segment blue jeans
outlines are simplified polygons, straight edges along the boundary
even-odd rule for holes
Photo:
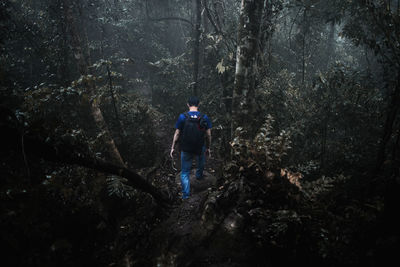
[[[205,148],[204,146],[200,155],[196,155],[192,153],[182,151],[181,154],[181,183],[183,196],[181,197],[184,199],[188,198],[190,195],[190,175],[192,164],[193,158],[196,157],[197,161],[196,179],[200,179],[199,180],[203,178],[203,173],[205,161]]]

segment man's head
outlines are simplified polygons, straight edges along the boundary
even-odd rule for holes
[[[188,106],[191,107],[198,107],[199,105],[199,99],[195,96],[191,96],[188,100]]]

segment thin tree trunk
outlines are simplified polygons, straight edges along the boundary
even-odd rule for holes
[[[303,18],[303,32],[302,49],[302,84],[304,84],[305,80],[305,46],[306,32],[307,28],[306,23],[306,8],[304,9]]]
[[[60,63],[61,62],[57,68],[57,77],[60,82],[63,86],[68,87],[71,81],[70,80],[68,64],[69,66],[69,60],[68,37],[67,35],[65,21],[63,20],[59,20],[58,23],[58,30],[59,30],[61,34],[61,38],[59,38],[59,42],[58,45],[60,49],[60,53],[58,55],[60,59]],[[54,8],[54,18],[63,16],[63,11],[58,8],[62,4],[62,0],[58,0],[55,5]]]
[[[115,119],[119,129],[118,130],[119,137],[122,143],[124,140],[124,136],[126,136],[126,133],[121,120],[120,119],[118,110],[117,105],[117,101],[114,92],[112,76],[110,65],[111,65],[111,62],[106,64],[106,68],[108,80],[108,85],[111,98],[114,111]],[[105,38],[106,34],[104,26],[100,28],[102,32],[101,51],[102,57],[105,58],[104,45],[103,45]]]
[[[238,127],[242,127],[249,133],[251,133],[253,127],[255,112],[255,83],[257,68],[257,58],[259,51],[257,47],[259,44],[259,38],[261,18],[264,0],[242,0],[240,14],[238,34],[235,77],[232,104],[232,123],[231,132],[233,133]]]
[[[120,121],[118,113],[118,111],[116,103],[116,99],[114,94],[113,89],[112,77],[110,67],[108,63],[106,66],[106,67],[108,79],[108,82],[110,94],[112,101],[113,106],[115,115],[115,118],[118,124],[120,125]],[[122,128],[119,130],[123,130]]]
[[[219,29],[222,30],[222,29],[224,25],[223,17],[224,13],[224,9],[221,2],[212,0],[213,4],[215,13],[215,18],[216,24],[217,24]]]
[[[219,34],[221,33],[221,28],[220,30],[212,17],[210,10],[209,11],[207,0],[203,0],[203,5],[205,10],[205,14],[207,17],[209,21],[213,27],[216,33]]]
[[[397,3],[397,14],[399,17],[400,13],[400,0],[398,0]]]
[[[374,175],[375,177],[379,173],[386,158],[385,155],[387,145],[392,135],[393,127],[398,111],[400,107],[400,71],[398,71],[397,83],[394,91],[391,98],[391,103],[389,104],[388,111],[383,133],[377,155],[376,165]]]
[[[196,16],[195,20],[194,31],[194,35],[193,54],[193,58],[194,62],[193,67],[193,95],[198,95],[198,85],[199,63],[200,41],[200,36],[201,32],[200,28],[201,24],[201,0],[194,0]]]
[[[325,164],[326,146],[327,139],[328,123],[328,118],[326,118],[323,126],[322,133],[321,149],[320,162],[320,173],[323,173],[325,169]]]
[[[209,25],[208,12],[206,10],[206,4],[207,4],[205,0],[200,0],[203,8],[202,17],[202,23],[205,35],[206,34],[208,34],[210,32]]]
[[[73,17],[74,12],[73,8],[77,5],[73,0],[64,0],[63,3],[65,14],[66,25],[69,31],[71,39],[71,45],[74,57],[76,60],[77,65],[77,69],[80,75],[87,75],[88,70],[87,68],[88,64],[85,60],[84,52],[83,51],[81,38],[79,33],[77,29],[75,20]]]
[[[397,130],[397,135],[396,139],[395,144],[392,149],[392,162],[393,162],[392,166],[398,166],[393,168],[392,172],[396,178],[399,174],[400,169],[397,167],[400,166],[399,154],[400,148],[400,129]]]
[[[330,64],[334,61],[335,57],[335,21],[332,21],[330,26],[329,39],[328,37],[327,51],[328,59],[327,64],[324,65],[328,68]]]
[[[261,53],[264,53],[266,47],[267,41],[268,40],[270,36],[270,32],[267,30],[269,30],[271,21],[270,21],[272,13],[271,6],[268,0],[265,0],[266,4],[265,9],[263,13],[262,18],[260,29],[260,37],[259,35],[260,41],[260,45],[259,45]]]

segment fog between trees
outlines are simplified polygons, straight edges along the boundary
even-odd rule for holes
[[[399,202],[400,100],[400,0],[364,0],[99,0],[0,0],[0,97],[2,143],[1,156],[1,242],[4,246],[5,262],[11,266],[97,265],[102,266],[261,266],[294,263],[329,266],[355,265],[380,266],[392,258],[399,243],[397,208]],[[191,94],[200,97],[200,110],[208,115],[212,122],[212,157],[205,163],[209,180],[203,185],[195,185],[192,201],[185,203],[180,201],[180,184],[176,182],[180,169],[179,154],[173,160],[168,156],[176,120],[187,109],[186,102]]]

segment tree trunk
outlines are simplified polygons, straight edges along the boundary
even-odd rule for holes
[[[59,52],[57,55],[60,59],[60,63],[57,67],[57,78],[60,85],[61,83],[64,87],[68,87],[70,84],[69,65],[69,56],[68,37],[66,29],[65,21],[59,18],[64,15],[63,10],[59,8],[62,4],[64,0],[58,0],[49,8],[54,11],[50,14],[52,14],[51,19],[60,19],[57,22],[57,27],[60,33],[61,37],[58,42]]]
[[[242,127],[250,134],[254,125],[254,117],[256,112],[255,107],[255,82],[257,69],[256,67],[257,61],[259,38],[261,17],[264,0],[242,0],[240,14],[238,34],[235,77],[234,84],[232,104],[232,125],[231,130],[233,134],[237,127]]]
[[[259,69],[261,70],[260,75],[261,77],[265,77],[269,75],[270,71],[270,65],[272,57],[271,52],[271,38],[272,34],[271,30],[272,26],[272,22],[271,22],[273,14],[272,5],[270,0],[265,0],[265,7],[262,16],[261,22],[259,40],[260,38],[260,43],[259,47],[261,56],[258,59],[258,64],[260,67]]]
[[[118,132],[120,140],[123,144],[124,138],[124,136],[127,136],[121,120],[120,119],[118,110],[117,105],[117,101],[114,92],[112,76],[110,65],[111,65],[111,62],[106,64],[106,68],[108,80],[108,85],[111,98],[114,111],[115,119],[118,126]],[[103,25],[101,28],[102,32],[101,51],[102,58],[106,58],[105,52],[104,49],[104,43],[106,39],[106,35],[105,28]]]
[[[80,33],[78,31],[74,17],[74,9],[78,4],[73,0],[64,0],[63,3],[65,14],[64,18],[66,21],[67,30],[70,35],[71,39],[71,45],[74,57],[76,60],[77,65],[77,69],[80,75],[88,75],[88,64],[85,60],[84,50],[82,44]]]
[[[212,2],[214,7],[215,15],[215,20],[218,27],[221,31],[223,28],[225,23],[224,18],[224,10],[222,1],[215,1],[213,0]]]
[[[400,152],[399,154],[400,148],[400,127],[397,131],[397,135],[396,139],[395,144],[392,149],[392,157],[391,155],[392,161],[392,169],[393,177],[399,177],[400,167],[399,169],[400,163]]]
[[[374,177],[378,174],[381,169],[386,157],[385,153],[387,145],[392,135],[393,129],[393,125],[395,121],[398,111],[400,107],[400,71],[398,71],[397,83],[391,98],[391,102],[389,105],[383,134],[381,139],[380,144],[377,155],[376,166],[375,165]]]
[[[302,84],[304,84],[305,80],[305,47],[306,33],[307,29],[306,22],[306,8],[304,8],[303,19],[303,31],[302,48]]]
[[[334,63],[335,55],[335,47],[336,49],[335,40],[335,21],[333,20],[330,25],[330,30],[327,44],[327,48],[326,52],[327,56],[327,61],[325,65],[324,63],[325,69],[326,72],[332,63]]]
[[[99,100],[95,97],[96,86],[94,81],[87,77],[85,85],[89,93],[90,99],[92,99],[90,104],[92,116],[99,131],[101,132],[105,139],[104,143],[111,157],[113,162],[121,166],[126,166],[121,156],[109,131],[99,106]],[[85,58],[84,48],[83,47],[84,43],[81,39],[80,34],[77,28],[76,22],[73,16],[73,8],[79,4],[73,0],[64,0],[64,6],[66,23],[68,27],[71,38],[71,44],[75,58],[77,61],[77,65],[78,71],[81,76],[88,76],[88,63]]]
[[[198,83],[199,63],[200,41],[200,36],[201,32],[200,28],[201,24],[201,0],[194,0],[195,5],[196,19],[195,17],[194,34],[193,55],[194,64],[193,65],[193,95],[198,96]]]

